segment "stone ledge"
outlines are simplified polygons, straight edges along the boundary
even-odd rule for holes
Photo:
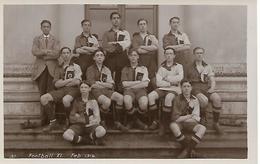
[[[5,102],[4,105],[4,117],[8,116],[31,115],[39,115],[40,113],[40,103],[38,102]],[[223,102],[223,107],[222,114],[247,114],[247,102]],[[211,111],[212,110],[210,106],[209,111]]]
[[[5,77],[3,81],[4,81],[4,92],[13,91],[17,91],[34,92],[38,92],[38,88],[35,82],[32,81],[30,77]],[[216,77],[216,82],[217,84],[216,89],[219,90],[243,90],[247,91],[247,77]]]
[[[247,76],[247,64],[245,63],[234,63],[230,64],[226,63],[216,63],[212,65],[215,72],[216,76]],[[33,65],[31,64],[4,64],[4,77],[30,77],[31,75]]]
[[[39,102],[40,96],[38,91],[4,91],[4,102]],[[217,91],[220,95],[224,103],[225,102],[246,102],[247,100],[247,93],[245,90],[237,91],[221,90],[217,90]]]

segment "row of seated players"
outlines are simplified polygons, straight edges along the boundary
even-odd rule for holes
[[[62,101],[71,125],[68,130],[64,133],[64,138],[75,143],[83,142],[85,138],[80,136],[85,132],[90,134],[89,138],[93,141],[105,135],[107,115],[110,111],[111,101],[115,102],[115,114],[113,119],[115,127],[123,131],[128,131],[135,123],[139,128],[153,130],[158,128],[159,123],[158,114],[158,104],[155,102],[160,98],[164,98],[163,107],[161,113],[160,131],[162,135],[170,124],[171,129],[178,140],[185,145],[187,141],[181,132],[182,128],[190,128],[190,126],[182,125],[177,124],[180,116],[181,122],[187,120],[188,124],[192,124],[192,129],[196,134],[192,137],[192,141],[196,141],[193,145],[199,142],[204,134],[206,129],[205,127],[206,119],[205,115],[208,98],[213,101],[213,114],[214,126],[219,134],[223,133],[218,123],[221,106],[221,101],[218,95],[214,90],[215,85],[214,74],[210,66],[203,61],[204,49],[199,47],[195,48],[193,52],[196,56],[194,67],[189,70],[188,77],[194,78],[184,83],[191,87],[191,80],[193,87],[193,93],[197,97],[190,95],[188,98],[184,96],[184,86],[180,87],[180,83],[183,79],[183,69],[181,64],[174,62],[175,52],[173,48],[166,48],[164,52],[166,60],[157,71],[156,78],[156,83],[158,88],[148,94],[145,88],[148,87],[149,81],[147,67],[138,65],[139,54],[134,50],[130,50],[128,54],[129,62],[129,66],[125,66],[122,71],[121,78],[123,90],[123,95],[113,90],[114,82],[110,70],[102,64],[106,56],[101,48],[94,52],[93,58],[96,63],[89,67],[86,72],[87,81],[80,85],[82,73],[79,65],[74,64],[70,48],[64,46],[61,50],[60,63],[60,67],[55,69],[54,85],[57,89],[41,96],[41,103],[44,107],[50,121],[49,125],[42,130],[47,132],[57,127],[54,104],[58,102]],[[148,126],[142,122],[145,114],[149,113],[152,122]],[[123,122],[124,115],[127,115],[127,125],[125,126]],[[90,91],[94,98],[89,99],[88,92]],[[185,152],[190,152],[190,147]],[[199,99],[201,106],[199,108]],[[210,82],[210,87],[207,83]],[[84,88],[87,91],[83,92]]]

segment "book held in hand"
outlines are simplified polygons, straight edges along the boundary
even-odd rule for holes
[[[67,70],[65,75],[65,79],[69,79],[74,78],[75,74],[73,70]]]
[[[101,80],[102,82],[106,82],[107,80],[107,74],[102,73],[101,76]]]
[[[144,74],[145,73],[137,72],[136,79],[138,81],[142,81]]]
[[[180,45],[181,44],[184,44],[184,41],[183,40],[179,40]]]
[[[148,38],[147,44],[148,46],[152,45],[152,41],[149,39]]]
[[[118,41],[123,41],[125,37],[125,35],[119,34],[118,39]]]
[[[90,42],[87,42],[87,46],[90,47],[92,47],[94,44]]]

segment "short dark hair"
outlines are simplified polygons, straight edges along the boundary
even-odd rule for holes
[[[93,56],[94,57],[97,52],[102,52],[105,56],[105,53],[102,47],[98,47],[97,50],[94,51]]]
[[[48,23],[51,27],[51,22],[48,20],[42,20],[40,24],[41,26],[45,23]]]
[[[176,16],[173,17],[169,19],[169,23],[171,23],[173,19],[178,19],[176,20],[180,21],[180,18]]]
[[[195,52],[199,49],[203,50],[203,53],[205,53],[205,49],[201,47],[195,47],[193,50],[193,54],[195,54]]]
[[[190,81],[187,79],[182,79],[180,83],[181,87],[184,83],[190,83],[188,84],[192,85],[191,81]]]
[[[68,49],[70,52],[71,53],[72,52],[70,48],[65,46],[66,47],[62,47],[60,50],[60,55],[64,49]]]
[[[148,20],[143,18],[139,18],[141,19],[138,19],[137,24],[138,26],[141,21],[145,21],[146,23],[147,24],[148,24]]]
[[[84,19],[81,21],[81,25],[82,27],[85,22],[89,22],[90,24],[91,25],[92,25],[91,21],[88,19]]]
[[[86,80],[82,80],[80,84],[79,83],[79,87],[83,84],[85,84],[89,86],[90,88],[90,86],[87,82]]]
[[[164,49],[164,53],[165,55],[166,51],[170,49],[173,50],[174,54],[177,52],[173,49],[174,48],[168,47]]]
[[[133,48],[128,51],[128,55],[133,54],[131,53],[136,52],[139,56],[139,54],[136,48]]]
[[[110,20],[112,20],[113,15],[119,15],[119,18],[121,18],[121,17],[120,13],[115,11],[116,12],[112,12],[110,15]]]

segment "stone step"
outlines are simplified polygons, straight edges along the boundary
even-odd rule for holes
[[[5,77],[4,80],[4,92],[9,91],[23,91],[38,92],[38,89],[36,83],[31,80],[31,78],[25,77]],[[216,77],[216,82],[217,90],[247,90],[247,77]]]
[[[231,77],[246,77],[247,75],[247,64],[245,63],[210,63],[213,68],[214,72],[215,72],[215,76],[220,77],[230,76]],[[5,63],[4,66],[4,77],[30,77],[31,75],[32,70],[33,66],[32,64],[15,64]]]
[[[17,116],[11,115],[6,115],[8,116],[4,116],[4,124],[7,125],[14,125],[22,123],[28,120],[29,120],[33,122],[37,122],[35,123],[40,124],[40,119],[39,115],[15,115]],[[227,125],[233,125],[235,121],[237,124],[241,124],[246,125],[247,123],[247,115],[240,114],[239,116],[238,114],[232,115],[233,114],[223,115],[223,114],[221,115],[220,124]],[[212,122],[212,115],[209,113],[208,115],[209,123]]]
[[[62,140],[62,138],[63,130],[55,130],[49,133],[43,133],[42,131],[42,127],[41,127],[34,129],[21,129],[18,123],[14,125],[5,125],[4,128],[4,132],[5,140],[26,140],[30,141],[43,140]],[[128,138],[131,138],[131,140],[146,140],[151,139],[155,140],[162,139],[171,141],[171,140],[175,141],[173,135],[169,132],[166,136],[162,137],[158,136],[158,131],[150,131],[146,130],[146,131],[134,129],[126,133],[123,133],[117,130],[108,129],[106,139],[109,140],[116,140],[120,141],[124,140]],[[209,126],[207,129],[206,136],[205,134],[204,140],[212,140],[216,141],[229,140],[246,140],[247,138],[247,131],[246,126],[235,127],[227,126],[222,126],[222,127],[225,131],[225,135],[221,136],[216,135],[214,130]]]
[[[116,141],[106,141],[106,146],[74,146],[67,142],[62,140],[58,141],[30,141],[32,142],[24,141],[5,141],[4,152],[5,158],[134,158],[171,159],[175,159],[180,152],[179,144],[173,141],[158,141],[158,142],[146,140],[128,142]],[[235,159],[247,159],[247,143],[239,140],[238,141],[234,141],[207,141],[203,142],[196,147],[196,151],[204,155],[204,158]],[[61,154],[61,156],[57,156],[57,154]]]
[[[123,133],[117,130],[108,130],[107,134],[104,139],[105,145],[103,146],[92,146],[94,145],[76,146],[72,145],[62,139],[62,130],[53,131],[47,134],[41,132],[41,128],[33,129],[21,130],[18,124],[14,125],[4,125],[4,150],[5,158],[85,158],[93,157],[98,158],[161,158],[174,159],[180,151],[180,145],[175,140],[173,136],[170,133],[163,137],[159,137],[155,131],[150,131],[132,130],[127,133]],[[208,128],[207,132],[202,141],[196,148],[196,151],[206,156],[206,158],[230,158],[243,159],[247,158],[247,126],[238,127],[222,126],[225,132],[225,135],[221,136],[216,135],[214,130]],[[57,153],[61,154],[63,156],[57,156]]]
[[[35,91],[36,92],[26,91],[21,91],[17,90],[19,91],[5,91],[4,94],[4,102],[38,102],[40,98],[39,92]],[[217,93],[219,93],[222,99],[222,101],[229,102],[243,102],[247,101],[247,91],[243,90],[238,90],[234,91],[228,90],[217,90]]]
[[[5,102],[4,105],[4,114],[5,116],[14,115],[18,116],[21,115],[39,115],[40,113],[40,103],[38,102]],[[222,114],[247,114],[247,102],[223,102],[223,107]]]

